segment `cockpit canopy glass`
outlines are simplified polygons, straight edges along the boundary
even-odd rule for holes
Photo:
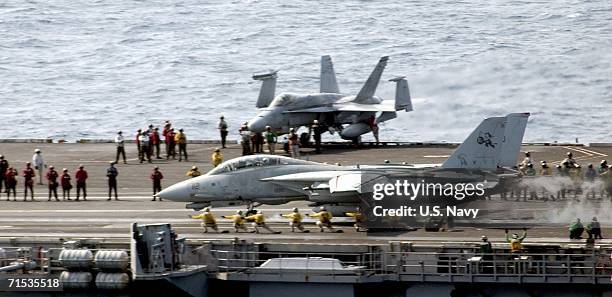
[[[263,167],[279,165],[303,165],[310,164],[310,162],[286,157],[266,155],[259,155],[257,156],[250,156],[233,159],[228,161],[224,162],[209,172],[208,175],[212,175],[225,173],[242,170],[250,168],[259,167]]]
[[[294,102],[295,102],[298,97],[297,95],[286,93],[282,93],[278,95],[272,100],[272,101],[269,106],[272,107],[282,106],[286,106],[290,105]]]

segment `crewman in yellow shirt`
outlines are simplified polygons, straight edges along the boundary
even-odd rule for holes
[[[201,214],[193,216],[188,216],[193,219],[198,219],[202,220],[201,225],[204,229],[204,233],[208,233],[208,228],[212,228],[215,232],[219,233],[218,225],[217,224],[216,219],[212,213],[209,207],[206,207]]]
[[[299,229],[301,232],[306,233],[310,232],[309,230],[305,230],[302,223],[303,216],[299,212],[298,208],[293,208],[293,209],[292,213],[286,214],[281,214],[281,216],[290,219],[291,232],[294,232],[295,228]]]

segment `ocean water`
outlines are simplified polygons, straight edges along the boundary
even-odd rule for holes
[[[252,74],[270,70],[280,70],[277,91],[308,92],[318,90],[319,58],[326,53],[333,56],[341,91],[356,94],[381,55],[390,55],[390,60],[377,94],[390,100],[394,98],[394,85],[386,80],[398,75],[407,75],[415,102],[413,112],[399,114],[398,118],[382,125],[382,140],[425,141],[461,141],[484,117],[516,112],[532,112],[525,137],[527,141],[610,141],[612,137],[612,6],[608,0],[504,1],[465,0],[461,1],[251,1],[183,0],[169,1],[147,0],[78,1],[56,0],[37,1],[5,0],[0,2],[0,138],[51,137],[57,139],[112,138],[116,130],[131,131],[168,120],[185,129],[190,138],[217,138],[216,123],[219,115],[226,115],[233,133],[240,124],[256,114],[255,103],[260,84],[251,79]]]

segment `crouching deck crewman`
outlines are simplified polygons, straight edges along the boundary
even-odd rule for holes
[[[222,216],[222,218],[232,220],[234,229],[236,233],[239,233],[239,229],[240,230],[247,232],[249,231],[245,225],[245,218],[243,215],[242,211],[238,210],[237,212],[236,210],[236,214],[229,216]]]
[[[249,221],[253,221],[253,223],[252,224],[255,230],[255,233],[261,233],[259,232],[259,228],[263,228],[271,233],[278,234],[282,232],[278,231],[275,231],[270,228],[265,222],[265,218],[262,211],[260,209],[256,214],[249,216],[248,215],[245,219]]]
[[[305,230],[302,223],[303,217],[298,208],[293,208],[292,213],[286,214],[281,214],[282,217],[287,218],[291,221],[290,222],[289,224],[291,228],[291,232],[295,232],[295,228],[296,228],[302,232],[306,233],[310,232],[309,230]]]
[[[333,217],[331,213],[327,211],[325,207],[320,207],[320,211],[316,213],[310,214],[307,215],[311,217],[317,218],[319,219],[316,223],[316,225],[320,228],[320,232],[324,232],[324,228],[326,228],[330,230],[335,232],[335,230],[332,226],[331,222],[332,218]]]
[[[198,219],[202,221],[201,224],[204,230],[204,233],[208,233],[208,228],[210,228],[216,232],[219,233],[219,231],[215,216],[213,214],[210,210],[211,209],[207,207],[205,208],[204,208],[203,212],[198,215],[193,216],[189,215],[190,218],[194,219]]]

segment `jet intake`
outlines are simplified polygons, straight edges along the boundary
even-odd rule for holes
[[[347,140],[351,140],[355,139],[361,135],[372,131],[369,125],[365,123],[354,123],[356,124],[351,124],[344,128],[343,129],[340,133],[341,138]]]

